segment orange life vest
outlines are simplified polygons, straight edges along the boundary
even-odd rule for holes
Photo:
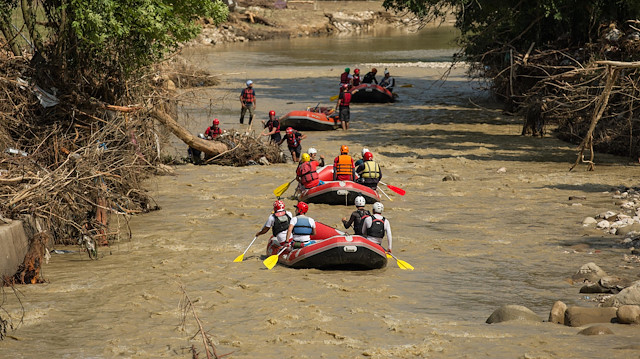
[[[338,158],[336,165],[334,170],[335,170],[336,175],[347,175],[352,176],[354,167],[352,158],[348,155],[340,155]],[[350,179],[353,180],[353,178]]]

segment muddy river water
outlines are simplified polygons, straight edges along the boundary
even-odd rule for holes
[[[185,328],[181,326],[180,283],[185,287],[206,330],[212,334],[220,354],[233,351],[232,358],[638,358],[640,352],[618,348],[638,343],[638,328],[611,324],[615,336],[577,336],[579,329],[546,323],[509,322],[489,325],[484,322],[499,305],[522,304],[546,319],[553,302],[560,299],[569,305],[595,306],[566,280],[584,263],[595,262],[610,274],[637,279],[637,267],[624,267],[621,257],[628,250],[613,247],[619,239],[581,228],[582,218],[615,208],[608,190],[615,185],[636,186],[638,169],[623,158],[598,154],[596,172],[587,172],[585,166],[567,172],[576,157],[576,147],[549,137],[542,138],[520,137],[520,120],[501,114],[478,84],[467,80],[463,68],[454,69],[445,82],[440,82],[452,54],[450,29],[440,29],[404,36],[380,33],[373,37],[309,38],[187,50],[187,58],[221,76],[221,85],[183,94],[182,119],[193,132],[203,132],[213,115],[221,120],[223,129],[238,128],[238,96],[245,80],[255,81],[258,119],[266,119],[269,109],[281,113],[327,103],[336,92],[340,72],[347,66],[367,72],[371,67],[388,68],[397,81],[398,103],[352,106],[350,131],[308,132],[303,148],[314,147],[330,161],[344,143],[356,153],[367,146],[382,166],[385,183],[406,189],[407,194],[382,201],[393,231],[395,255],[415,266],[415,271],[403,271],[392,261],[382,270],[360,272],[295,270],[280,266],[267,271],[262,264],[267,235],[259,238],[240,264],[231,261],[243,251],[269,215],[273,199],[273,189],[293,178],[295,166],[291,163],[268,166],[229,167],[184,165],[176,168],[177,175],[152,178],[147,185],[162,210],[130,218],[134,238],[111,245],[96,262],[81,254],[54,255],[43,271],[50,283],[19,287],[25,315],[13,338],[0,342],[0,357],[33,358],[189,357],[190,344],[201,345],[192,316],[187,316]],[[354,207],[311,205],[309,215],[335,227]],[[14,294],[7,294],[3,306],[15,317],[21,314]],[[574,246],[587,242],[592,248],[575,251]],[[185,153],[185,146],[174,141],[174,150]],[[458,176],[459,181],[442,181],[446,175]],[[584,196],[577,206],[568,196]]]

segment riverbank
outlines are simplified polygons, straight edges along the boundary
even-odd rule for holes
[[[433,23],[421,24],[415,18],[385,10],[381,1],[295,1],[289,2],[286,8],[278,8],[272,4],[252,5],[248,2],[240,2],[241,6],[236,7],[230,14],[226,22],[218,26],[211,25],[207,19],[203,19],[203,28],[201,34],[186,46],[211,45],[217,45],[225,43],[256,41],[283,38],[318,36],[360,34],[382,26],[388,26],[402,28],[408,31],[416,31],[420,26],[431,27],[441,25]],[[454,19],[450,18],[443,25],[452,27]]]

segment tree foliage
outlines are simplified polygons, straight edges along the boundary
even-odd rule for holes
[[[513,0],[384,0],[384,8],[400,11],[407,11],[425,20],[441,19],[452,13],[456,18],[456,27],[462,31],[460,41],[467,59],[482,60],[483,56],[493,52],[500,52],[508,48],[514,48],[524,53],[533,42],[539,48],[560,40],[565,46],[580,46],[599,37],[604,27],[614,22],[620,29],[625,21],[640,17],[640,0],[545,0],[535,1]]]

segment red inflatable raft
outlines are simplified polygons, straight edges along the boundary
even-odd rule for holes
[[[287,249],[277,258],[280,264],[293,268],[312,268],[326,270],[364,270],[379,269],[385,267],[387,263],[386,253],[383,247],[361,236],[349,235],[316,221],[316,235],[310,238],[317,242],[298,249]],[[269,241],[266,252],[268,256],[276,254],[283,248],[273,241]]]
[[[291,111],[280,119],[281,126],[285,128],[288,127],[292,127],[297,130],[310,130],[314,131],[333,130],[341,126],[341,123],[337,117],[337,114],[330,113],[329,116],[326,114],[321,112],[305,111]]]
[[[355,103],[382,103],[393,102],[394,100],[393,94],[391,92],[384,88],[375,84],[362,84],[352,88],[350,92],[352,96],[351,101]]]
[[[380,200],[380,195],[374,190],[368,187],[352,181],[333,181],[333,165],[328,165],[318,170],[319,178],[325,183],[309,189],[304,190],[298,195],[298,200],[309,203],[319,203],[335,205],[353,205],[354,201],[357,196],[363,196],[367,203],[374,203]]]

